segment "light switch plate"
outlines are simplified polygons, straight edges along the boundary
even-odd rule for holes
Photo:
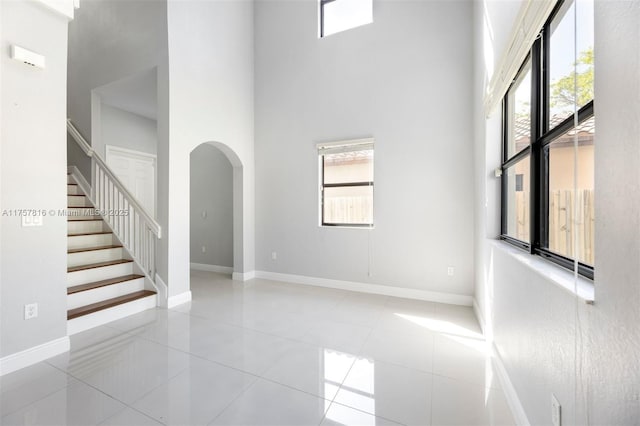
[[[22,226],[25,227],[36,227],[43,226],[43,216],[23,215],[22,218]]]

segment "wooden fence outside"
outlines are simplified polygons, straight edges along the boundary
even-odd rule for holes
[[[578,190],[576,194],[571,190],[558,190],[550,192],[549,207],[549,249],[555,252],[571,258],[577,257],[580,261],[589,265],[594,265],[594,227],[595,223],[594,206],[594,190]],[[574,229],[578,234],[576,253],[574,253]],[[577,222],[572,226],[575,212],[577,213]],[[573,211],[576,207],[577,212]]]

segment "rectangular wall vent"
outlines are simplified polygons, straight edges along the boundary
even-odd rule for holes
[[[45,68],[45,56],[41,55],[26,49],[12,44],[11,49],[11,58],[16,60],[22,62],[27,65],[38,68],[43,69]]]

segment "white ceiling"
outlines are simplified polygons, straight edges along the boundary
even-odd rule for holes
[[[157,120],[157,81],[156,68],[113,82],[95,89],[95,92],[100,95],[102,103],[154,120]]]

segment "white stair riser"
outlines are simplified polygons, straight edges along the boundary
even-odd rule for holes
[[[122,259],[123,253],[122,248],[112,248],[108,249],[95,250],[73,253],[68,253],[67,260],[68,260],[67,265],[70,267],[90,264]]]
[[[88,210],[90,209],[82,210],[77,210],[75,209],[72,211],[67,210],[67,219],[103,219],[99,216],[101,215],[93,214],[94,209]]]
[[[126,263],[102,267],[83,270],[67,273],[67,287],[113,278],[124,275],[133,274],[133,262],[128,262]]]
[[[67,296],[67,305],[68,309],[73,309],[102,301],[121,296],[132,293],[137,291],[144,290],[144,278],[140,278],[120,283],[106,286],[94,289],[71,294]]]
[[[67,191],[68,195],[83,195],[83,193],[79,185],[69,185],[68,183],[67,187]]]
[[[68,218],[77,218],[89,216],[97,219],[101,219],[100,215],[96,211],[93,207],[76,207],[74,208],[67,208],[66,213]]]
[[[67,175],[67,183],[76,183],[72,175]]]
[[[91,203],[89,199],[85,196],[81,196],[68,196],[67,199],[68,207],[91,207]]]
[[[86,221],[68,221],[68,234],[76,234],[97,232],[101,232],[106,230],[103,224],[103,220],[90,220]]]
[[[100,246],[112,245],[117,243],[115,239],[112,234],[96,234],[92,235],[86,235],[72,236],[68,237],[68,249],[86,248]]]
[[[156,305],[156,295],[151,295],[144,298],[86,315],[67,321],[67,334],[71,335],[108,323],[145,310],[154,308]]]

